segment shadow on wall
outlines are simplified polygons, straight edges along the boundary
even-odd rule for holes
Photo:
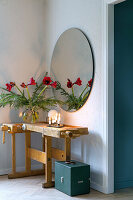
[[[103,166],[98,165],[96,169],[95,166],[96,161],[97,163],[101,163],[103,151],[104,149],[104,145],[102,139],[100,135],[90,131],[89,135],[88,136],[84,136],[76,139],[72,141],[72,159],[73,159],[90,164],[91,174],[91,181],[92,183],[96,183],[100,185],[103,185]]]
[[[43,77],[45,73],[45,71],[43,75],[42,73],[42,70],[45,65],[45,68],[44,69],[48,71],[49,69],[48,65],[47,67],[46,58],[46,52],[44,52],[44,33],[40,31],[38,34],[38,39],[37,41],[32,43],[31,46],[31,50],[34,57],[34,59],[35,57],[37,61],[38,59],[38,67],[35,68],[37,68],[34,74],[34,78],[38,78],[36,79],[41,80]]]
[[[46,1],[42,0],[38,1],[34,0],[25,0],[21,1],[15,0],[0,0],[0,63],[0,86],[5,87],[6,82],[15,81],[18,86],[23,82],[28,82],[32,75],[36,80],[41,81],[45,73],[48,69],[47,48],[48,44],[47,39],[47,31],[46,27],[48,18],[47,19],[47,14]],[[9,154],[11,151],[11,136],[6,134],[6,145],[0,145],[0,166],[1,174],[3,173],[11,167],[11,160]],[[17,122],[22,122],[22,120],[19,116],[20,108],[19,110],[11,109],[8,106],[4,108],[0,108],[0,123]],[[24,162],[22,156],[18,155],[24,153],[24,134],[16,136],[16,140],[17,160],[18,158],[17,166],[24,167]],[[41,137],[36,136],[36,134],[33,134],[33,145],[39,147],[41,143]],[[43,111],[40,115],[40,119],[45,120],[45,114]],[[0,140],[2,137],[2,132],[0,132]]]
[[[9,119],[10,117],[10,122],[13,123],[18,122],[16,123],[21,123],[22,122],[22,118],[19,117],[19,113],[20,111],[16,109],[10,109],[10,115]]]

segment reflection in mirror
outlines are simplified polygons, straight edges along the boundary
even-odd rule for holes
[[[93,57],[91,48],[89,42],[87,38],[83,33],[83,32],[78,29],[74,28],[73,28],[66,31],[61,35],[56,44],[53,53],[51,64],[51,75],[57,82],[57,87],[54,91],[55,98],[60,100],[63,101],[62,109],[66,110],[67,111],[75,111],[81,108],[84,104],[89,96],[92,86],[93,82],[94,68]]]

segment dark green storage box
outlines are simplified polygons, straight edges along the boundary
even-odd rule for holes
[[[90,192],[90,165],[85,164],[80,162],[74,161],[73,160],[74,164],[70,163],[71,164],[67,164],[64,162],[60,161],[56,161],[55,164],[55,188],[60,191],[67,194],[67,195],[74,196],[84,194],[86,194]]]

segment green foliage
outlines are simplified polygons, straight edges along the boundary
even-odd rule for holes
[[[24,93],[23,95],[19,95],[12,92],[8,92],[8,90],[5,91],[8,93],[3,93],[3,91],[0,95],[0,107],[4,107],[8,105],[11,107],[18,108],[16,109],[21,108],[25,105],[26,107],[29,103],[29,100],[25,98]]]
[[[34,113],[34,111],[38,111],[40,109],[44,111],[49,111],[51,106],[56,106],[58,102],[58,104],[62,104],[62,102],[51,97],[52,98],[46,98],[44,94],[45,90],[49,87],[48,86],[44,86],[42,81],[42,83],[40,85],[36,84],[35,89],[33,93],[32,97],[27,98],[25,95],[24,90],[23,91],[23,92],[15,85],[18,90],[20,94],[10,91],[2,87],[0,87],[1,89],[5,91],[0,94],[0,107],[4,107],[8,105],[11,107],[18,109],[21,108],[25,107],[27,109],[31,109]],[[28,93],[29,95],[29,91],[27,91]],[[47,74],[48,73],[44,74],[47,75]],[[27,88],[26,88],[27,90],[29,89]],[[40,91],[41,89],[41,93]]]
[[[67,97],[69,97],[70,94],[67,92],[66,91],[63,87],[62,89],[61,83],[58,81],[57,80],[57,85],[56,90],[60,90],[61,95],[63,95]]]
[[[39,85],[37,83],[36,86],[35,91],[33,93],[33,99],[34,97],[35,95],[36,97],[39,93],[39,91],[43,89],[44,86],[42,81]],[[48,74],[48,72],[46,72],[45,75],[46,77]]]
[[[37,98],[37,96],[34,96],[34,98],[32,98],[31,103],[31,107],[35,109],[34,110],[42,109],[44,111],[49,111],[50,109],[50,107],[55,106],[56,106],[57,103],[62,104],[62,102],[53,98],[45,98],[45,96],[43,95]]]
[[[70,111],[74,109],[74,110],[78,110],[79,108],[83,106],[86,101],[88,97],[90,92],[88,85],[85,88],[82,92],[79,97],[78,97],[74,95],[74,91],[72,87],[72,93],[69,94],[63,87],[62,89],[61,83],[57,82],[57,85],[56,90],[59,90],[61,95],[64,95],[66,98],[66,102],[65,100],[64,105],[67,105],[67,110]]]

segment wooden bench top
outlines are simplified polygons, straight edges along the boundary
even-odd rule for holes
[[[3,127],[2,130],[4,131],[8,131],[10,133],[20,133],[26,131],[37,132],[42,134],[42,136],[49,136],[59,138],[63,138],[67,136],[68,136],[73,138],[78,137],[82,135],[87,135],[88,133],[88,128],[86,127],[75,126],[65,125],[63,127],[59,128],[52,127],[48,127],[48,124],[43,122],[41,123],[37,123],[33,124],[29,123],[7,124],[6,123],[1,126]]]

